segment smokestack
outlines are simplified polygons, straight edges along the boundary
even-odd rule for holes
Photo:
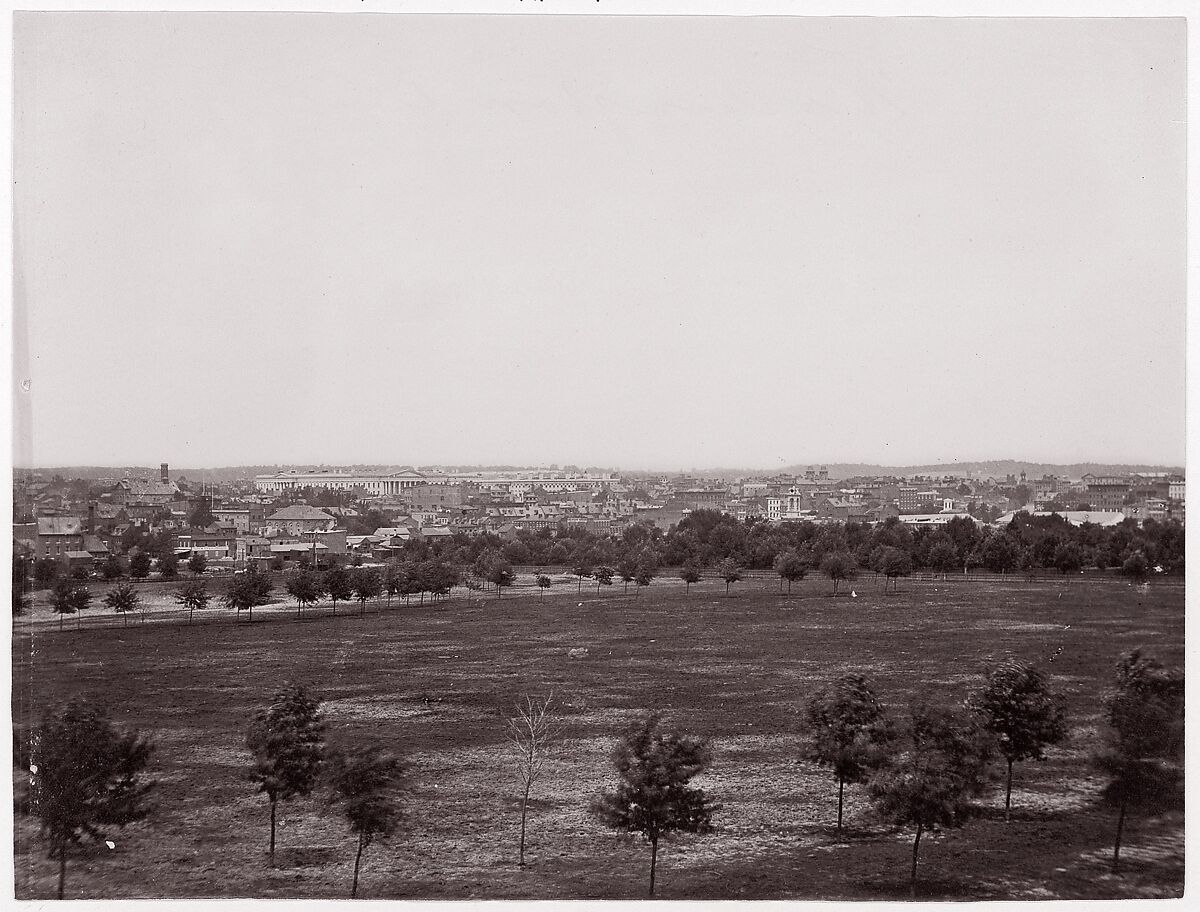
[[[160,464],[160,479],[163,484],[169,483],[168,463],[164,463]]]
[[[94,503],[89,503],[88,507],[87,522],[87,534],[94,534],[95,530],[95,519],[96,507]]]

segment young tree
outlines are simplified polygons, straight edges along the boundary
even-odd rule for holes
[[[640,588],[647,587],[651,584],[655,576],[656,569],[653,564],[646,561],[641,561],[637,566],[634,579],[636,584],[635,591],[635,599],[640,592]]]
[[[84,585],[76,584],[71,593],[71,605],[77,616],[77,623],[83,612],[89,608],[92,600],[92,592]]]
[[[806,735],[801,754],[805,759],[830,768],[838,784],[837,829],[842,830],[844,787],[846,783],[862,783],[883,763],[895,739],[895,731],[885,711],[866,678],[859,674],[848,674],[816,691],[806,705],[804,715]]]
[[[314,604],[319,601],[323,593],[320,579],[315,573],[305,570],[298,570],[290,575],[285,584],[285,592],[297,601],[297,618],[302,619],[302,608],[306,605]]]
[[[195,609],[206,610],[211,597],[207,590],[206,582],[199,580],[191,580],[185,582],[175,593],[175,599],[181,606],[189,611],[189,624],[191,624]]]
[[[323,590],[331,598],[333,613],[336,617],[336,606],[338,601],[347,601],[353,596],[353,587],[349,573],[341,567],[335,567],[324,574],[323,583]]]
[[[634,580],[637,574],[637,569],[635,561],[632,557],[624,557],[617,565],[616,571],[622,580],[624,584],[623,594],[627,594],[628,583]]]
[[[130,576],[136,579],[144,579],[149,576],[151,565],[151,559],[150,554],[144,551],[139,551],[131,557],[129,563],[129,570]]]
[[[742,570],[732,558],[726,558],[719,563],[716,569],[718,574],[726,582],[726,595],[729,596],[730,592],[730,585],[742,579]]]
[[[947,827],[961,827],[973,811],[971,800],[986,788],[991,754],[991,739],[973,717],[919,703],[911,709],[911,719],[907,729],[908,749],[898,756],[894,756],[869,781],[869,791],[876,809],[883,818],[902,826],[915,826],[909,891],[915,896],[920,839],[924,831]]]
[[[503,588],[512,586],[516,580],[510,564],[501,558],[497,558],[488,567],[486,579],[496,587],[497,598],[500,598]]]
[[[834,584],[834,596],[838,593],[839,586],[841,582],[851,578],[855,572],[856,566],[853,556],[847,551],[831,551],[825,555],[820,564],[820,569]]]
[[[41,834],[48,844],[50,857],[59,859],[57,899],[64,899],[67,854],[69,847],[80,844],[86,838],[98,841],[107,839],[103,826],[124,826],[146,817],[150,809],[146,797],[154,782],[139,778],[147,766],[153,745],[135,731],[120,730],[109,720],[103,708],[75,699],[59,711],[48,715],[36,729],[17,740],[18,763],[29,772],[28,789],[19,799],[18,809],[39,817]]]
[[[277,693],[269,706],[257,712],[248,730],[246,743],[254,758],[249,777],[268,798],[270,803],[270,857],[274,860],[277,803],[295,796],[308,796],[317,784],[324,755],[324,727],[319,714],[320,701],[310,696],[303,686],[287,685]]]
[[[365,606],[367,601],[373,598],[378,598],[382,591],[382,579],[378,571],[372,568],[360,568],[352,572],[351,582],[355,597],[360,601],[360,616],[365,616]]]
[[[789,549],[777,555],[774,564],[775,571],[779,574],[781,585],[786,579],[788,595],[790,595],[792,582],[803,580],[807,573],[808,567],[807,563],[801,556],[796,549]]]
[[[123,617],[124,625],[127,626],[129,613],[136,611],[140,604],[140,599],[136,590],[133,585],[128,583],[113,587],[104,598],[105,605]]]
[[[685,583],[685,595],[690,595],[690,585],[698,582],[701,578],[701,574],[698,568],[693,565],[684,565],[681,570],[679,576]]]
[[[607,586],[612,585],[614,573],[613,569],[606,566],[600,566],[595,569],[592,574],[597,583],[597,594],[599,594],[601,585]]]
[[[689,786],[690,780],[710,766],[712,758],[711,749],[705,740],[665,731],[658,714],[650,714],[618,742],[612,756],[620,780],[616,791],[603,793],[592,802],[592,813],[610,828],[643,835],[651,845],[649,894],[654,896],[658,842],[676,832],[704,834],[712,832],[711,818],[715,807],[703,790]]]
[[[526,826],[529,797],[533,786],[541,773],[546,759],[561,735],[561,729],[553,717],[553,695],[549,694],[544,697],[536,699],[528,697],[516,707],[516,714],[507,720],[507,734],[510,748],[509,755],[522,790],[521,819],[519,846],[519,866],[524,867],[524,852],[526,840]]]
[[[907,577],[912,573],[913,565],[911,555],[905,550],[898,548],[887,548],[883,560],[882,568],[885,578],[885,593],[887,588],[887,582],[891,581],[893,592],[897,589],[898,577]]]
[[[226,607],[239,613],[244,610],[248,610],[248,620],[252,623],[252,613],[253,607],[265,604],[268,600],[271,589],[269,578],[264,574],[249,571],[231,582],[222,598],[222,602]]]
[[[392,598],[404,590],[404,568],[398,561],[393,560],[387,564],[384,571],[383,582],[384,591],[386,595],[387,607],[390,608]]]
[[[590,564],[586,562],[582,562],[574,568],[573,573],[578,578],[577,593],[581,593],[582,579],[592,576],[592,569]]]
[[[1184,742],[1184,675],[1181,669],[1167,668],[1138,649],[1122,657],[1117,666],[1116,687],[1106,697],[1104,745],[1095,758],[1096,765],[1111,778],[1104,796],[1119,807],[1112,867],[1113,873],[1119,873],[1121,843],[1127,810],[1130,804],[1174,794],[1181,779]]]
[[[400,813],[397,804],[398,793],[403,787],[404,768],[400,760],[377,745],[368,745],[352,750],[334,750],[329,761],[330,803],[340,803],[351,829],[358,837],[352,885],[351,898],[356,898],[361,860],[364,850],[377,839],[385,839],[394,832]]]
[[[75,600],[74,596],[77,585],[74,581],[67,579],[60,579],[55,583],[51,592],[51,606],[54,612],[60,615],[60,633],[63,628],[64,615],[76,613]]]
[[[970,699],[968,706],[981,715],[985,727],[995,736],[997,750],[1007,763],[1005,794],[1005,820],[1009,822],[1010,816],[1013,766],[1015,762],[1045,759],[1044,751],[1047,746],[1061,742],[1067,732],[1061,700],[1051,691],[1048,679],[1034,666],[1010,660],[1000,665],[989,673],[986,687]]]
[[[187,565],[190,572],[197,577],[204,573],[207,568],[208,562],[207,557],[202,553],[195,553],[188,560]]]
[[[545,574],[539,574],[536,578],[536,583],[541,591],[541,595],[544,596],[545,591],[551,587],[551,578]]]

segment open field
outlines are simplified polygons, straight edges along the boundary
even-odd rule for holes
[[[318,797],[282,804],[276,866],[266,860],[268,804],[245,780],[244,728],[252,712],[286,679],[310,683],[324,699],[330,739],[385,738],[409,757],[414,783],[408,818],[391,842],[372,846],[363,858],[361,898],[639,898],[646,892],[647,846],[603,829],[586,814],[589,797],[614,781],[606,754],[624,725],[651,707],[715,742],[716,766],[699,781],[720,804],[717,835],[668,843],[658,860],[660,898],[865,899],[906,896],[912,834],[873,822],[859,787],[847,787],[847,836],[835,835],[836,787],[823,771],[795,759],[800,705],[817,684],[845,671],[863,671],[897,711],[915,694],[957,702],[978,682],[986,664],[1010,655],[1043,662],[1066,698],[1072,737],[1045,762],[1020,765],[1014,783],[1014,822],[1003,823],[999,789],[980,820],[921,842],[921,895],[930,898],[1109,898],[1181,895],[1183,884],[1183,813],[1132,816],[1127,824],[1121,878],[1106,873],[1116,815],[1096,801],[1101,784],[1087,766],[1104,689],[1119,653],[1142,644],[1166,663],[1183,663],[1183,586],[1157,583],[1136,588],[1119,581],[961,582],[901,581],[899,594],[885,595],[867,579],[854,583],[855,597],[830,598],[827,580],[807,580],[783,598],[769,579],[736,584],[729,599],[721,582],[705,581],[686,596],[681,585],[658,581],[639,596],[563,583],[543,598],[523,588],[501,599],[481,593],[432,606],[340,606],[334,619],[325,604],[295,621],[294,604],[255,610],[253,625],[211,609],[191,627],[163,599],[146,624],[131,620],[127,629],[99,608],[61,634],[38,602],[32,622],[19,618],[14,639],[14,714],[21,723],[75,693],[107,701],[115,719],[155,734],[156,814],[70,861],[66,897],[347,897],[355,845],[340,816]],[[503,757],[505,715],[521,695],[551,688],[564,700],[568,737],[532,803],[526,870],[515,864],[518,794]],[[16,820],[17,897],[52,898],[58,865],[46,858],[32,821]]]

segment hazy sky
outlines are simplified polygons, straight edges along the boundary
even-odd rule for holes
[[[770,466],[813,461],[923,462],[994,458],[1182,463],[1184,450],[1185,36],[1183,19],[1041,20],[334,16],[327,14],[15,14],[16,397],[17,463],[219,465],[269,462],[555,462],[624,467]]]

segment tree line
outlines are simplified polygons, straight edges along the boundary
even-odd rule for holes
[[[962,827],[981,810],[977,802],[997,776],[997,761],[1004,767],[1006,823],[1010,818],[1014,765],[1045,759],[1045,750],[1067,738],[1063,701],[1036,665],[1009,660],[990,670],[982,686],[960,705],[940,705],[917,699],[900,718],[892,715],[866,677],[848,673],[816,689],[803,704],[797,756],[828,769],[837,786],[837,830],[842,831],[845,786],[862,786],[879,821],[913,832],[909,885],[915,896],[921,838],[926,833]],[[268,855],[273,863],[280,804],[324,789],[330,806],[339,807],[356,842],[351,897],[357,897],[360,868],[366,849],[395,833],[414,785],[410,766],[384,741],[353,742],[344,734],[328,745],[319,700],[300,685],[286,685],[249,720],[244,743],[249,754],[247,776],[269,805]],[[86,840],[106,840],[108,829],[146,819],[154,810],[148,796],[156,783],[146,775],[154,748],[150,738],[113,724],[102,707],[75,698],[16,739],[15,763],[29,775],[17,798],[17,811],[38,817],[49,857],[59,862],[58,897],[63,898],[68,851]],[[716,751],[713,741],[678,731],[652,711],[621,735],[610,755],[617,783],[590,799],[590,814],[603,826],[643,837],[650,847],[649,894],[654,895],[660,845],[677,833],[703,835],[716,832],[721,807],[691,780],[712,766]],[[1118,873],[1127,811],[1145,800],[1175,801],[1182,778],[1184,674],[1137,650],[1119,658],[1112,688],[1105,696],[1101,745],[1091,761],[1109,780],[1103,794],[1118,810],[1111,866]],[[516,863],[524,867],[530,792],[546,773],[546,763],[564,741],[558,706],[549,696],[525,699],[506,722],[507,745],[497,749],[497,763],[514,772],[521,814]]]

